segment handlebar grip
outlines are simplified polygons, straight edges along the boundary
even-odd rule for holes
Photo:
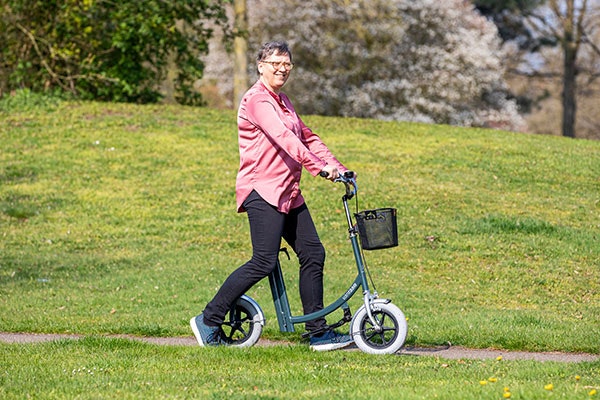
[[[350,179],[350,178],[354,177],[354,172],[350,170],[348,170],[344,172],[343,175],[346,179]],[[320,176],[325,178],[329,176],[329,174],[325,171],[321,171],[319,174]]]

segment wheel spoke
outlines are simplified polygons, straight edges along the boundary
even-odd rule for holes
[[[386,340],[385,330],[381,330],[383,331],[379,332],[379,336],[381,344],[385,346],[386,345],[390,342]]]
[[[369,334],[366,336],[366,340],[370,343],[375,336],[376,338],[377,332],[373,330],[372,332],[374,333]],[[365,330],[365,334],[366,333],[371,330]]]
[[[244,309],[238,308],[233,308],[229,314],[229,320],[225,321],[224,325],[229,327],[229,333],[225,332],[225,336],[229,341],[234,342],[238,342],[243,341],[250,335],[250,331],[243,326],[247,324],[251,321],[250,315]],[[250,327],[252,325],[247,325]]]
[[[394,341],[396,336],[397,328],[391,319],[391,326],[386,326],[387,321],[390,320],[389,315],[385,312],[378,312],[373,314],[373,317],[377,323],[381,328],[381,330],[376,330],[374,325],[367,318],[364,322],[363,330],[364,334],[363,336],[366,341],[375,347],[386,347]]]
[[[245,337],[247,336],[247,331],[243,328],[242,324],[235,329],[232,329],[231,334],[232,338],[233,337],[235,332],[239,332],[240,333]]]
[[[383,327],[385,325],[385,321],[387,314],[385,313],[381,313],[378,315],[381,315],[381,319],[379,320],[378,321],[379,325]]]

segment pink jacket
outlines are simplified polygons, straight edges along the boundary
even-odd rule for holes
[[[295,111],[288,97],[282,93],[278,95],[270,91],[259,80],[248,90],[241,101],[238,113],[238,121],[240,164],[236,184],[236,196],[238,212],[244,212],[242,204],[252,190],[256,190],[264,200],[276,207],[281,212],[286,213],[304,203],[299,186],[303,166],[315,177],[328,164],[334,165],[341,173],[347,170],[333,155],[319,137],[305,125]]]

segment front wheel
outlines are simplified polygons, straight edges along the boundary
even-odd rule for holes
[[[364,305],[359,309],[351,322],[350,333],[359,349],[370,354],[392,354],[398,351],[403,345],[407,335],[407,324],[405,316],[399,308],[387,300],[377,300],[372,303],[372,316],[380,327],[379,329],[372,323]]]
[[[227,314],[222,327],[226,339],[230,346],[243,347],[251,347],[259,340],[265,321],[264,315],[260,307],[253,298],[243,294],[237,301]]]

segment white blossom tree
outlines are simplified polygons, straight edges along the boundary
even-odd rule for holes
[[[507,98],[507,91],[503,77],[502,50],[495,25],[478,14],[470,3],[462,0],[302,0],[282,0],[276,3],[260,0],[248,0],[249,22],[249,57],[254,57],[259,46],[265,41],[279,39],[287,40],[293,51],[295,67],[292,76],[285,89],[301,114],[363,117],[469,126],[485,126],[516,130],[521,130],[524,126],[514,101]],[[250,65],[254,71],[254,61]]]

